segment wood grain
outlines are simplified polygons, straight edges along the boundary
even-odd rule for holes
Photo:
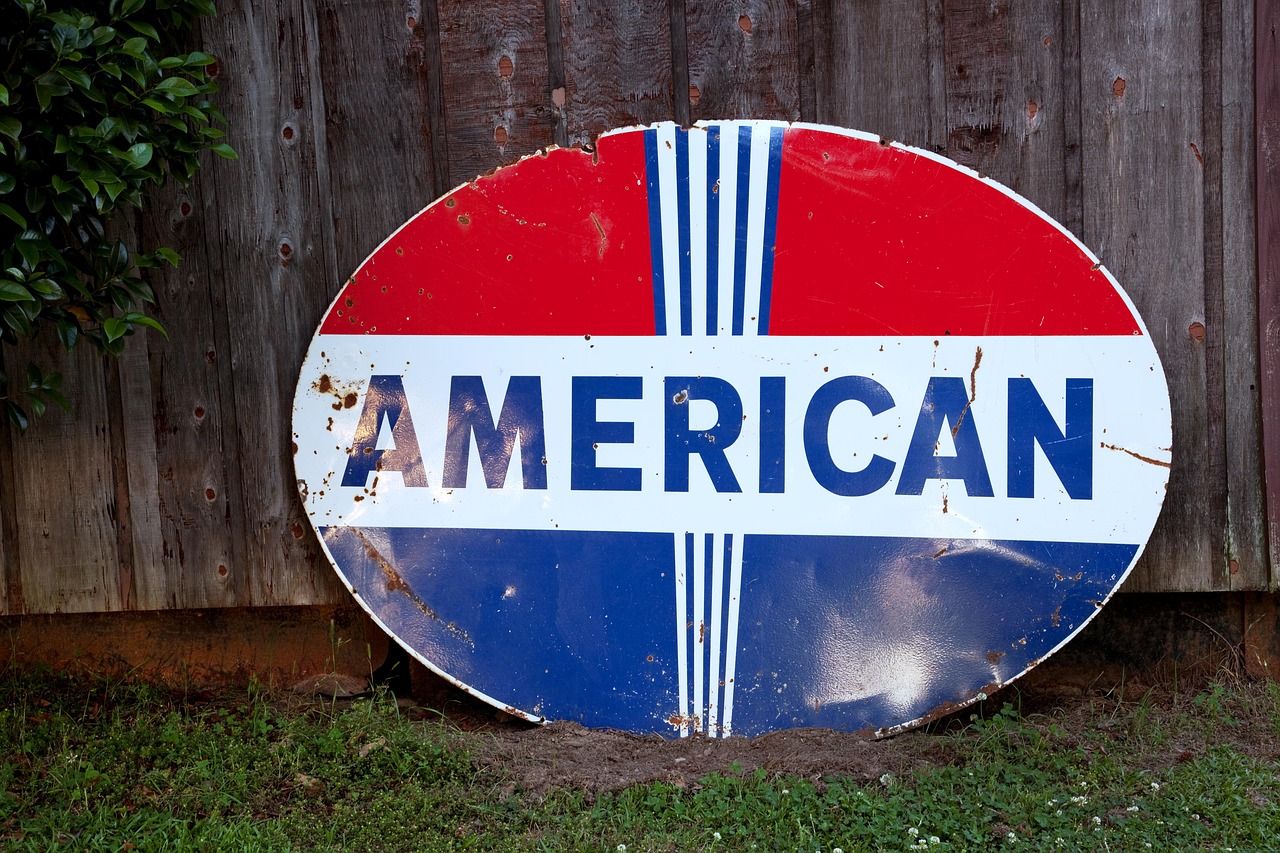
[[[1144,0],[1123,5],[1081,3],[1081,77],[1084,202],[1082,237],[1116,276],[1146,320],[1169,382],[1173,420],[1173,465],[1162,517],[1126,590],[1207,590],[1215,588],[1215,566],[1222,562],[1223,517],[1212,514],[1223,484],[1212,480],[1213,465],[1206,447],[1209,415],[1204,334],[1197,341],[1193,324],[1205,324],[1203,170],[1192,146],[1203,149],[1200,74],[1201,31],[1199,17],[1189,18],[1161,0]]]
[[[1269,586],[1276,590],[1280,576],[1280,410],[1280,0],[1257,0],[1255,8],[1255,152],[1256,156],[1255,197],[1257,208],[1257,262],[1260,339],[1261,397],[1263,422],[1267,533],[1271,570]]]
[[[1064,27],[1059,6],[984,0],[954,0],[948,3],[945,30],[946,104],[948,128],[947,156],[995,179],[1028,198],[1057,220],[1066,215],[1065,181],[1067,152],[1064,140],[1068,98],[1079,95],[1063,84]]]
[[[437,130],[431,125],[425,28],[419,26],[420,11],[373,0],[327,0],[319,4],[319,51],[326,60],[318,65],[324,96],[325,155],[329,163],[342,165],[329,170],[328,196],[333,221],[336,268],[341,278],[317,283],[315,289],[328,302],[335,296],[342,282],[392,232],[448,188],[433,186],[432,141]],[[384,107],[370,110],[371,92]]]
[[[1267,590],[1271,575],[1266,533],[1266,505],[1262,480],[1260,383],[1257,341],[1259,335],[1256,261],[1257,225],[1254,189],[1255,162],[1253,140],[1254,17],[1252,0],[1223,0],[1221,14],[1221,91],[1205,95],[1220,101],[1221,191],[1222,335],[1224,342],[1224,436],[1228,502],[1228,582],[1232,589]]]
[[[15,455],[12,443],[18,437],[9,425],[8,417],[0,417],[0,613],[7,615],[24,613],[24,601],[21,582],[21,556],[17,549],[19,521],[14,503],[16,493],[13,475]],[[8,366],[5,360],[7,354],[0,350],[0,365]]]
[[[222,444],[227,422],[218,391],[222,380],[215,361],[205,357],[216,349],[213,288],[221,283],[210,280],[206,235],[209,224],[198,186],[183,188],[172,186],[153,194],[141,231],[143,244],[172,246],[184,256],[177,270],[166,267],[151,271],[148,278],[158,297],[157,316],[170,332],[168,338],[152,333],[133,338],[115,366],[120,452],[116,474],[117,504],[129,506],[127,538],[120,541],[122,572],[130,573],[138,609],[226,606],[248,603],[246,576],[219,570],[238,563],[231,520],[237,501],[228,482],[238,483],[239,472]]]
[[[441,0],[438,4],[451,186],[466,182],[489,170],[553,143],[556,115],[550,89],[543,6],[533,3],[515,4],[494,0]]]
[[[564,82],[564,112],[567,118],[567,137],[569,145],[587,143],[607,129],[674,119],[670,19],[668,4],[657,0],[609,0],[600,3],[589,0],[565,0],[560,4]]]
[[[739,118],[798,120],[800,116],[799,48],[797,38],[797,13],[794,0],[717,0],[713,2],[686,3],[686,20],[691,114],[694,121]]]
[[[298,2],[263,7],[240,5],[224,9],[205,39],[222,60],[222,101],[232,116],[228,141],[240,152],[239,161],[211,163],[204,202],[212,209],[208,234],[210,272],[223,301],[213,307],[227,325],[216,329],[212,358],[217,367],[224,411],[234,411],[235,435],[224,444],[240,475],[236,514],[243,519],[241,562],[228,566],[227,582],[236,583],[233,573],[244,573],[252,605],[320,603],[334,600],[341,589],[310,534],[298,498],[292,464],[291,399],[304,352],[339,277],[330,201],[330,164],[327,157],[317,24],[313,4]]]
[[[940,26],[941,1],[888,4],[841,3],[834,0],[813,0],[817,121],[858,129],[935,151],[945,151],[946,129],[944,60]]]
[[[6,366],[11,375],[24,376],[27,358],[31,358],[47,372],[57,369],[64,373],[63,390],[74,403],[70,414],[53,407],[23,436],[14,438],[13,493],[5,508],[18,519],[16,550],[22,557],[20,566],[23,607],[29,613],[67,613],[122,610],[126,596],[120,590],[112,459],[102,356],[86,345],[66,355],[51,335],[28,346],[18,347],[6,354]]]

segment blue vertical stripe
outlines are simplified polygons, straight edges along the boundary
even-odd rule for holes
[[[735,234],[735,260],[733,306],[734,315],[732,329],[733,335],[740,336],[744,333],[745,299],[745,263],[748,235],[749,200],[750,192],[751,127],[743,124],[739,127],[738,140],[737,215]]]
[[[719,222],[720,126],[709,126],[707,130],[707,257],[706,334],[711,337],[718,333],[718,251]]]
[[[775,259],[777,215],[784,128],[775,127],[770,130],[768,167],[761,277],[758,334],[767,336],[769,327],[772,279]]]
[[[651,266],[653,286],[655,335],[667,335],[666,320],[663,262],[663,252],[657,135],[657,130],[645,130],[644,137],[651,251]]]
[[[689,337],[692,333],[691,255],[690,220],[690,182],[688,144],[688,130],[678,127],[675,131],[676,174],[677,197],[680,283],[679,281],[681,335]]]

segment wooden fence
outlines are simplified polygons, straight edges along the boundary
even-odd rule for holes
[[[1164,362],[1172,395],[1175,461],[1162,519],[1126,590],[1259,590],[1273,583],[1264,463],[1280,471],[1280,439],[1269,431],[1270,453],[1264,456],[1264,376],[1280,382],[1280,236],[1280,97],[1276,77],[1277,0],[1123,0],[867,0],[261,0],[224,0],[219,17],[204,23],[199,43],[221,58],[216,70],[237,162],[214,160],[193,187],[162,191],[134,227],[184,253],[180,269],[152,276],[170,338],[140,335],[117,363],[85,350],[60,361],[54,344],[36,348],[48,367],[61,363],[76,412],[45,416],[25,438],[0,431],[0,612],[11,614],[329,603],[345,598],[300,509],[292,473],[290,419],[296,374],[314,327],[344,279],[394,228],[450,187],[543,146],[579,144],[610,127],[655,121],[747,117],[815,121],[867,130],[947,155],[1010,186],[1059,220],[1100,255],[1140,308]]]

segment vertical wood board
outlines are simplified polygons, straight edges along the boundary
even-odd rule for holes
[[[140,608],[233,606],[248,603],[246,575],[229,569],[238,562],[230,517],[238,512],[238,492],[228,481],[239,481],[234,458],[228,458],[223,443],[229,413],[223,410],[219,388],[223,380],[216,360],[207,357],[217,349],[212,291],[224,285],[209,278],[207,217],[199,186],[168,188],[154,195],[141,235],[146,244],[172,246],[184,256],[178,269],[161,268],[148,277],[157,294],[157,316],[170,332],[168,337],[152,334],[131,342],[118,364],[122,396],[122,429],[129,466],[121,476],[130,496],[134,574]]]
[[[11,348],[4,356],[9,375],[24,376],[28,357],[48,372],[56,365],[64,374],[63,392],[73,401],[70,413],[51,407],[23,436],[16,439],[12,477],[13,495],[6,508],[18,519],[16,550],[22,557],[20,568],[23,605],[26,612],[66,613],[122,610],[126,596],[120,588],[111,444],[106,414],[107,402],[102,356],[86,345],[67,355],[51,336],[28,346]]]
[[[240,153],[239,161],[211,163],[206,204],[213,206],[210,267],[224,294],[227,328],[215,357],[236,413],[235,461],[239,469],[244,559],[228,571],[245,573],[252,605],[323,603],[334,599],[340,588],[309,531],[299,501],[292,464],[291,401],[302,357],[336,278],[323,103],[317,66],[320,61],[314,5],[306,3],[281,3],[269,8],[242,6],[225,9],[206,36],[210,49],[222,58],[221,101],[233,115],[228,140]]]
[[[798,120],[800,116],[799,48],[797,42],[797,13],[794,0],[739,0],[735,2],[714,1],[687,3],[685,7],[690,102],[693,121],[733,118]]]
[[[1257,0],[1255,8],[1255,125],[1257,232],[1257,264],[1259,301],[1260,347],[1267,529],[1273,588],[1277,585],[1276,567],[1280,564],[1280,0]]]
[[[1205,450],[1209,416],[1204,335],[1193,337],[1193,324],[1205,323],[1203,172],[1192,145],[1203,150],[1200,76],[1201,34],[1198,17],[1190,18],[1162,0],[1144,0],[1124,5],[1081,3],[1081,107],[1085,198],[1082,239],[1112,271],[1145,318],[1169,380],[1173,421],[1173,465],[1162,517],[1126,589],[1214,589],[1213,567],[1222,555],[1224,514],[1214,515],[1221,484],[1213,482],[1211,453]]]
[[[552,102],[566,114],[568,145],[588,143],[601,133],[613,128],[673,119],[671,31],[668,4],[657,0],[609,0],[603,3],[586,0],[562,0],[560,20],[564,89],[552,88]]]
[[[1271,573],[1267,550],[1265,501],[1262,477],[1260,383],[1257,340],[1259,335],[1256,253],[1257,235],[1253,110],[1254,36],[1253,0],[1224,0],[1222,7],[1222,62],[1220,95],[1221,111],[1221,240],[1223,307],[1221,336],[1224,341],[1224,439],[1226,454],[1228,581],[1232,589],[1267,589]]]
[[[490,169],[552,144],[557,117],[550,89],[543,7],[535,3],[514,4],[493,0],[442,0],[438,3],[451,187],[470,180]]]
[[[1065,143],[1066,100],[1076,94],[1066,87],[1062,72],[1063,30],[1060,8],[1053,5],[963,0],[948,3],[945,30],[947,134],[947,156],[1003,183],[1041,207],[1049,215],[1061,221],[1066,211],[1065,177],[1067,153]]]
[[[861,130],[934,151],[945,151],[946,125],[944,63],[940,21],[941,0],[894,4],[854,4],[823,0],[814,0],[813,9],[815,39],[815,105],[817,121]]]
[[[434,184],[432,107],[429,97],[426,31],[418,25],[420,10],[372,0],[324,0],[319,6],[320,81],[324,91],[325,156],[331,165],[329,185],[319,190],[328,195],[333,221],[337,279],[310,284],[327,305],[343,281],[388,235],[448,188]]]

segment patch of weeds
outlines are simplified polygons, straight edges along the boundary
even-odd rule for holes
[[[0,848],[7,850],[331,850],[748,851],[752,850],[889,851],[1027,849],[1041,850],[1268,849],[1280,834],[1280,780],[1274,747],[1260,742],[1280,724],[1280,686],[1216,684],[1179,704],[1149,693],[1134,701],[1109,700],[1025,716],[1012,702],[928,733],[908,733],[875,748],[930,757],[908,769],[871,778],[796,776],[744,769],[734,760],[719,774],[643,783],[605,794],[563,787],[537,797],[521,793],[503,769],[479,772],[467,752],[485,734],[456,732],[445,721],[411,722],[387,694],[347,703],[284,705],[258,686],[222,700],[142,686],[69,679],[48,675],[0,681]]]

